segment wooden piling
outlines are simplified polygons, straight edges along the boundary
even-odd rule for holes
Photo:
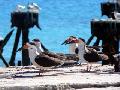
[[[8,63],[6,61],[0,52],[0,57],[7,68],[8,67],[9,67]]]
[[[26,49],[22,50],[22,65],[25,66],[30,65],[30,61],[28,53],[28,50],[24,50]],[[28,39],[29,34],[29,30],[28,29],[24,29],[23,31],[22,29],[22,46],[27,42],[29,42],[29,37]]]
[[[8,66],[9,68],[9,65],[4,58],[2,54],[4,46],[6,45],[12,34],[14,30],[11,30],[5,37],[1,42],[0,40],[0,57],[3,62],[7,68]]]
[[[22,32],[22,46],[27,42],[29,42],[29,37],[28,39],[29,33],[29,28],[33,28],[35,24],[39,29],[41,29],[38,22],[38,13],[30,12],[12,12],[11,15],[11,21],[12,23],[11,27],[17,27],[18,29],[16,34],[15,41],[13,49],[11,58],[9,63],[11,64],[9,65],[14,65],[15,58],[16,56],[16,52],[18,45],[21,32]],[[28,50],[22,50],[22,65],[26,66],[31,64],[30,63],[30,62],[28,54]]]
[[[100,40],[98,37],[97,39],[93,46],[99,46]]]
[[[14,61],[16,56],[16,52],[18,47],[19,40],[21,33],[21,29],[19,28],[18,27],[15,39],[14,46],[12,52],[11,58],[9,64],[10,66],[14,66],[15,65]]]
[[[87,45],[89,45],[92,40],[94,37],[93,33],[90,38],[88,40],[86,44]]]
[[[108,55],[109,59],[109,63],[114,64],[115,68],[114,66],[115,71],[120,71],[119,64],[118,64],[120,61],[115,59],[113,55],[118,54],[119,52],[119,48],[120,48],[119,44],[120,36],[120,21],[116,20],[99,20],[97,21],[91,21],[91,32],[92,36],[96,36],[98,39],[94,44],[94,45],[98,45],[100,39],[101,41],[102,39],[102,49],[103,47],[102,52],[107,55]]]

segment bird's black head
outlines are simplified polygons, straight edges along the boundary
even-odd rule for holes
[[[37,42],[40,42],[40,40],[36,38],[31,41]]]

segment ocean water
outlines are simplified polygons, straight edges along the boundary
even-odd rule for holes
[[[25,5],[25,6],[29,3],[34,2],[36,3],[42,8],[40,12],[39,18],[39,22],[42,29],[41,31],[35,27],[30,29],[29,37],[30,41],[35,38],[39,38],[41,41],[50,51],[55,52],[64,53],[68,53],[68,46],[62,45],[61,44],[67,37],[73,35],[77,37],[81,37],[85,39],[87,41],[90,36],[91,36],[90,30],[90,23],[91,19],[97,18],[100,19],[102,18],[101,13],[100,3],[107,1],[109,0],[0,0],[0,37],[2,37],[4,38],[9,31],[13,29],[10,28],[11,24],[11,21],[10,23],[11,17],[11,12],[15,10],[17,4]],[[13,46],[16,32],[16,27],[15,30],[6,46],[5,45],[3,55],[5,59],[6,59],[8,63],[10,59]],[[16,58],[16,62],[19,60],[21,60],[21,52],[18,52]],[[19,47],[21,47],[21,36],[20,38]],[[1,60],[0,61],[0,66],[4,66]],[[94,41],[93,39],[93,41],[92,44]]]

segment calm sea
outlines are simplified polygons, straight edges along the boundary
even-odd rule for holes
[[[85,39],[87,41],[90,36],[91,36],[90,30],[90,23],[91,19],[98,18],[98,19],[102,18],[101,13],[100,3],[107,1],[109,0],[0,0],[0,37],[5,37],[7,33],[11,30],[10,26],[11,24],[10,19],[11,21],[11,12],[15,10],[17,4],[25,5],[25,6],[29,3],[34,2],[38,4],[42,9],[40,12],[39,18],[39,22],[42,29],[41,31],[35,27],[30,29],[29,39],[31,40],[35,38],[39,38],[42,42],[50,51],[64,53],[68,53],[68,46],[62,45],[61,44],[68,36],[73,35],[77,37],[81,37]],[[15,30],[12,36],[7,44],[4,48],[3,57],[6,59],[8,63],[10,59],[13,46],[16,32],[16,27]],[[21,52],[18,52],[16,58],[16,62],[19,60],[21,60]],[[4,66],[1,60],[0,61],[0,66]],[[21,45],[21,39],[20,37],[19,48]],[[92,44],[94,41],[93,39],[93,41]]]

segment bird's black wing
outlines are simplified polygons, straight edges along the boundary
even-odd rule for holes
[[[53,58],[46,55],[39,55],[35,58],[35,62],[39,65],[45,67],[57,66],[61,64],[60,60],[57,60],[57,58]]]
[[[84,57],[86,61],[91,62],[96,62],[101,60],[101,59],[97,52],[91,51],[89,52],[87,54],[87,51],[84,55]]]

